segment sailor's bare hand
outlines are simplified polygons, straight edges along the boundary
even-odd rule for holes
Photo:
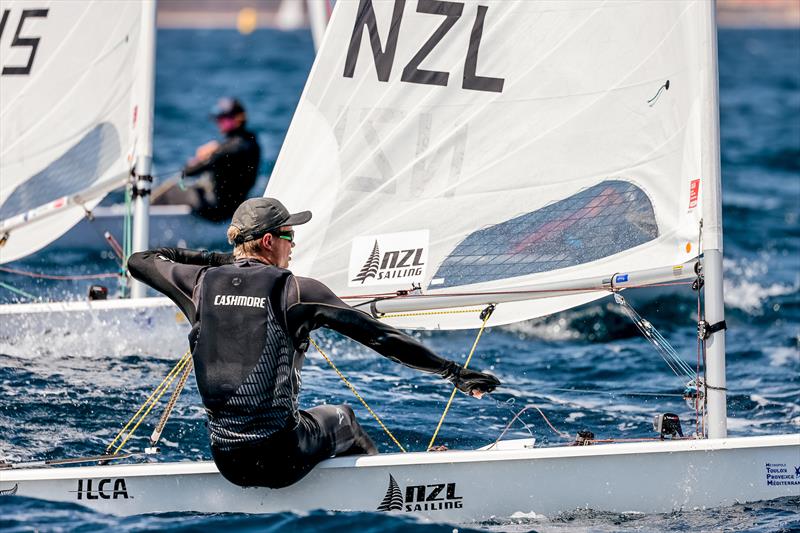
[[[470,394],[471,396],[476,398],[478,399],[482,399],[482,398],[485,393],[485,392],[478,389],[473,389]]]
[[[197,148],[195,156],[195,159],[201,161],[208,159],[219,147],[219,143],[215,140],[212,140]]]

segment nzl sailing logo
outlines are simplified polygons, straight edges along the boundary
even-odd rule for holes
[[[81,479],[77,480],[77,490],[69,492],[76,492],[78,500],[86,499],[86,500],[109,499],[129,499],[125,478],[105,478],[103,479],[89,479],[85,480]]]
[[[376,285],[409,285],[415,282],[420,282],[424,279],[427,257],[429,234],[428,230],[359,237],[354,239],[351,253],[349,271],[349,286]]]
[[[389,486],[383,499],[377,508],[378,511],[403,511],[407,512],[422,511],[435,511],[447,509],[459,509],[463,507],[463,497],[456,495],[456,483],[443,483],[424,485],[407,485],[404,492],[390,473],[389,478]]]

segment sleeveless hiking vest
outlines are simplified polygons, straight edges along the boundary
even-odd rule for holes
[[[208,415],[208,426],[212,445],[223,451],[262,441],[278,431],[296,426],[301,370],[304,354],[295,349],[285,326],[283,292],[290,271],[250,261],[239,261],[233,264],[207,269],[195,289],[198,322],[192,335],[196,339],[192,352],[199,391]],[[282,315],[280,320],[274,315],[277,309]]]

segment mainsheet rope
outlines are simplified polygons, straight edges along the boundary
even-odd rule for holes
[[[378,415],[374,412],[355,388],[313,339],[309,337],[310,342],[335,371],[345,384],[379,424],[384,431],[404,454],[406,450],[382,421]]]
[[[151,448],[157,443],[181,392],[193,368],[191,353],[188,349],[161,382],[119,432],[106,448],[104,456],[97,456],[104,459],[116,457],[138,428],[176,379],[180,378],[156,427],[150,437]],[[310,342],[334,370],[340,378],[378,423],[383,430],[403,453],[407,451],[350,382],[314,340],[309,337]],[[480,316],[482,323],[463,368],[467,368],[470,363],[490,317],[495,308],[495,304],[490,304],[487,308],[483,309]],[[514,422],[528,409],[536,409],[551,429],[562,438],[568,435],[556,429],[538,407],[533,405],[527,405],[516,414],[501,433],[492,446],[496,445]],[[454,387],[427,448],[431,451],[458,389]],[[409,316],[474,312],[481,311],[476,309],[467,310],[431,311],[412,313],[400,313],[392,315],[383,315],[379,318],[405,317]],[[121,439],[120,443],[114,449],[114,445]],[[594,442],[604,442],[595,438]],[[610,439],[610,442],[621,439]],[[623,304],[623,308],[630,306]]]
[[[476,349],[483,332],[490,317],[495,308],[495,304],[490,304],[487,308],[482,311],[480,317],[483,321],[465,363],[462,368],[466,369],[467,368]],[[435,430],[428,445],[428,450],[432,449],[436,438],[452,403],[452,402],[458,389],[455,385],[450,396]]]
[[[438,311],[428,311],[409,313],[384,314],[379,316],[380,319],[400,317],[405,317],[429,315],[441,315],[461,313],[468,313],[481,312],[480,316],[483,322],[464,366],[466,368],[472,357],[487,323],[496,305],[492,304],[484,309],[473,309]],[[383,430],[403,453],[407,451],[355,388],[333,362],[313,339],[309,337],[310,342],[329,364],[354,395],[368,411],[378,423]],[[454,388],[443,413],[427,449],[431,449],[437,435],[442,425],[451,404],[457,388]]]
[[[156,388],[148,397],[137,411],[117,434],[113,440],[107,446],[105,452],[107,454],[116,455],[133,435],[139,426],[170,387],[179,374],[187,368],[191,369],[191,353],[188,349],[184,354]],[[119,439],[122,439],[119,445],[112,452],[112,449]],[[181,379],[184,384],[186,379]],[[181,390],[176,387],[176,391]]]
[[[158,441],[183,387],[192,369],[191,352],[187,351],[145,401],[136,413],[118,433],[106,449],[107,454],[116,455],[128,441],[145,418],[179,375],[180,379],[159,421],[150,438],[151,446],[155,445]],[[468,367],[488,322],[495,308],[494,303],[482,310],[475,309],[386,314],[378,318],[387,318],[475,312],[480,311],[481,325],[463,367]],[[335,371],[339,377],[373,417],[384,431],[403,453],[407,451],[399,441],[356,389],[315,341],[309,337],[309,341]],[[672,367],[676,363],[677,355],[667,341],[657,334],[653,340],[652,332],[646,336],[666,353],[661,353]],[[454,387],[427,448],[431,450],[450,408],[458,388]],[[495,442],[501,438],[524,411],[533,408],[537,410],[553,431],[562,437],[566,435],[554,428],[537,406],[528,405],[515,415]],[[636,324],[643,319],[619,295],[614,294]],[[112,447],[133,424],[133,426],[117,447],[111,452]],[[675,365],[684,373],[691,372],[691,367],[684,369],[684,363]]]
[[[133,435],[141,424],[177,378],[181,376],[156,427],[151,435],[150,440],[151,447],[157,443],[168,419],[193,367],[191,353],[188,349],[162,381],[143,403],[135,413],[107,446],[105,452],[106,456],[116,456]],[[402,452],[408,452],[350,382],[313,339],[309,337],[310,342],[334,370],[340,378],[378,423],[384,431]],[[385,315],[380,318],[422,315],[463,313],[480,311],[483,322],[464,366],[466,368],[472,357],[485,327],[495,306],[491,305],[484,310],[474,309],[451,311],[432,311],[416,313],[403,313],[392,315]],[[430,448],[443,422],[457,389],[455,387],[432,438]],[[114,447],[119,440],[118,446]]]
[[[155,447],[159,441],[164,428],[184,387],[190,375],[193,368],[193,361],[191,358],[185,365],[181,377],[178,382],[156,427],[152,433],[150,439],[150,446]]]

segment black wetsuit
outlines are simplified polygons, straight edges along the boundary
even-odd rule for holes
[[[255,134],[242,127],[227,133],[225,139],[207,160],[185,166],[184,171],[185,176],[201,176],[198,182],[188,185],[184,191],[175,185],[154,198],[153,205],[178,204],[189,204],[195,212],[204,218],[214,221],[229,220],[235,210],[246,198],[248,193],[255,183],[260,160],[260,150]]]
[[[377,453],[374,444],[355,419],[352,409],[345,405],[324,405],[304,411],[298,408],[297,401],[301,380],[300,375],[308,343],[309,332],[320,327],[329,327],[406,366],[448,377],[467,372],[454,363],[439,357],[413,338],[345,304],[324,285],[316,280],[294,276],[291,272],[250,259],[233,261],[231,255],[167,248],[132,254],[127,264],[132,275],[168,296],[180,307],[193,326],[189,337],[199,391],[207,411],[212,454],[221,473],[231,482],[244,486],[284,487],[300,479],[322,460],[335,455]]]

